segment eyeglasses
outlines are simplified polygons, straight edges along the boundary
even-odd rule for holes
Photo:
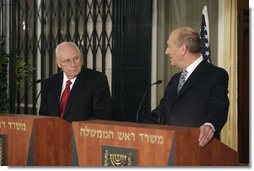
[[[64,61],[58,60],[60,61],[65,65],[69,65],[72,63],[70,62],[76,63],[80,61],[80,57],[78,56],[74,57],[73,59],[69,59],[63,60]]]

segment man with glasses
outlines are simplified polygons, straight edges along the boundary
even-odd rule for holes
[[[61,117],[67,121],[78,121],[92,119],[110,119],[110,93],[107,78],[103,73],[85,68],[82,65],[81,57],[81,53],[78,47],[72,42],[61,42],[56,48],[56,61],[57,65],[62,71],[45,80],[41,93],[41,103],[39,113],[41,115],[53,116],[57,116]]]

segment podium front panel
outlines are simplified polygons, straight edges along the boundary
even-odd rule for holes
[[[4,165],[13,166],[24,166],[28,165],[33,166],[63,166],[72,164],[71,157],[71,150],[72,146],[71,141],[72,133],[71,124],[57,117],[36,116],[32,115],[10,114],[0,114],[0,135],[6,136],[5,144],[6,144],[4,159],[6,157]]]

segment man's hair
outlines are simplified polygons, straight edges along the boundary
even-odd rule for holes
[[[193,29],[189,27],[182,27],[177,29],[178,30],[178,34],[176,42],[176,46],[180,47],[183,44],[185,44],[186,47],[189,52],[194,53],[200,53],[200,40],[198,32],[197,32]]]
[[[80,58],[82,58],[82,54],[81,54],[80,50],[75,43],[71,42],[63,42],[59,44],[58,44],[55,50],[56,58],[60,57],[59,56],[59,49],[60,49],[62,45],[66,45],[66,44],[75,48],[79,54],[80,56]]]

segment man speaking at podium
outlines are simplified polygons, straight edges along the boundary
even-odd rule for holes
[[[182,72],[175,74],[168,83],[165,93],[159,105],[142,121],[146,123],[156,123],[179,126],[196,127],[200,127],[200,133],[198,141],[200,146],[204,146],[214,137],[220,139],[220,132],[227,120],[229,104],[228,95],[228,74],[224,69],[217,67],[204,60],[200,52],[200,40],[198,32],[188,27],[181,27],[172,31],[167,42],[168,47],[164,53],[170,57],[171,65],[182,69]]]
[[[81,53],[78,47],[74,43],[70,42],[63,42],[56,47],[56,61],[57,65],[62,71],[45,80],[41,93],[41,103],[39,113],[41,115],[57,116],[61,117],[67,121],[78,121],[92,119],[110,119],[110,95],[109,86],[107,81],[107,77],[102,73],[85,68],[82,66],[81,57]]]

